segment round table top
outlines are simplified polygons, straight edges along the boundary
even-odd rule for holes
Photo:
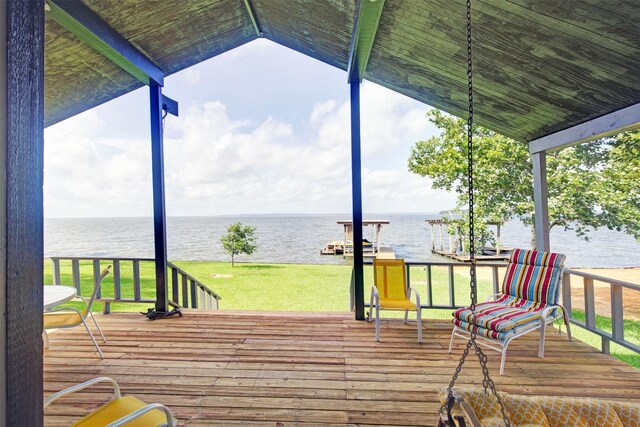
[[[64,303],[72,299],[76,296],[76,288],[71,286],[55,285],[57,286],[44,286],[43,299],[43,307],[45,310],[50,309],[57,305]]]

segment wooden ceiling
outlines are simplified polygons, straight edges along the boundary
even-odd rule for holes
[[[474,80],[477,123],[521,141],[528,141],[640,102],[640,5],[637,0],[474,0]],[[461,0],[386,0],[364,78],[458,116],[466,116],[466,77],[465,2]],[[243,0],[192,0],[168,1],[124,0],[82,0],[86,5],[169,75],[258,38]],[[47,17],[45,56],[45,118],[47,126],[140,87],[141,83],[93,50],[52,20]],[[347,71],[357,0],[248,0],[263,37]]]

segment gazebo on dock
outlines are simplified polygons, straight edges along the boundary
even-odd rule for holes
[[[177,113],[177,102],[163,95],[164,77],[258,38],[265,38],[344,70],[351,97],[352,194],[356,319],[364,319],[362,240],[361,161],[360,84],[364,78],[457,116],[467,115],[465,7],[462,1],[304,0],[185,0],[177,2],[122,0],[32,1],[10,0],[0,3],[0,89],[0,161],[3,179],[0,185],[2,254],[0,277],[0,425],[38,426],[43,424],[42,321],[43,249],[43,128],[143,86],[149,86],[151,119],[150,159],[153,177],[157,310],[167,310],[167,271],[162,121],[162,112]],[[547,153],[640,126],[640,8],[635,1],[624,0],[571,2],[482,0],[474,3],[475,123],[528,144],[534,167],[536,243],[539,249],[549,250],[546,171]]]

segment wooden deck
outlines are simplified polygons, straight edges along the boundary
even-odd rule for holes
[[[118,313],[97,317],[109,342],[102,346],[106,358],[100,361],[82,327],[50,333],[50,347],[44,355],[45,395],[96,376],[111,376],[119,382],[124,394],[134,394],[149,402],[163,402],[172,408],[181,425],[190,426],[230,425],[434,425],[438,408],[437,391],[449,382],[464,344],[461,339],[452,356],[446,352],[452,327],[447,322],[429,321],[424,324],[425,344],[417,345],[415,324],[405,325],[397,319],[382,323],[381,343],[375,344],[373,325],[353,320],[350,314],[245,313],[220,311],[212,314],[187,312],[184,317],[150,321],[135,313]],[[498,375],[499,354],[495,352],[488,353],[494,380],[499,390],[516,393],[579,396],[640,400],[640,371],[601,353],[580,342],[566,342],[566,336],[549,332],[545,359],[537,358],[537,334],[516,340],[510,346],[504,377]],[[46,409],[45,426],[66,425],[110,397],[105,388],[96,388],[59,400]],[[476,359],[471,357],[460,381],[461,385],[480,384],[481,376]]]

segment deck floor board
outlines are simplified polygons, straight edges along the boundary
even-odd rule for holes
[[[415,324],[406,325],[397,320],[382,321],[381,343],[374,342],[374,325],[355,321],[350,314],[321,313],[201,312],[186,311],[184,317],[150,321],[135,313],[115,313],[97,318],[109,342],[101,346],[106,358],[100,359],[82,328],[59,330],[50,334],[50,346],[44,357],[45,396],[68,386],[98,376],[110,376],[119,382],[124,394],[134,394],[148,402],[161,402],[171,407],[181,426],[235,425],[256,426],[293,425],[434,425],[439,405],[436,393],[447,385],[457,363],[464,343],[460,339],[452,355],[447,352],[452,325],[443,321],[424,322],[424,345],[416,342]],[[640,401],[640,371],[577,341],[568,342],[565,335],[548,332],[545,359],[537,358],[537,335],[520,338],[510,345],[504,377],[498,375],[499,354],[488,350],[489,365],[498,389],[507,392],[537,395],[584,396]],[[68,425],[109,398],[108,386],[99,386],[59,400],[45,410],[45,426]],[[471,355],[459,381],[460,386],[481,385],[482,377],[476,360]]]

